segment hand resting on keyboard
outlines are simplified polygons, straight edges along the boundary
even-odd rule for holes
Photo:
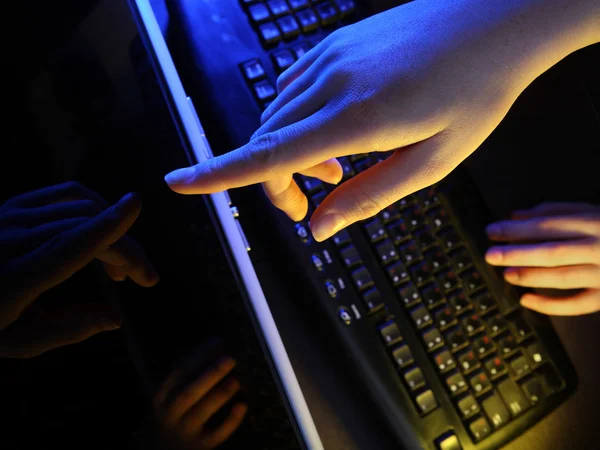
[[[491,224],[486,228],[490,239],[500,242],[505,241],[511,244],[495,246],[489,249],[486,255],[486,261],[492,265],[508,267],[504,273],[505,280],[515,285],[536,288],[575,289],[580,290],[572,295],[568,294],[557,298],[531,293],[524,294],[521,300],[522,306],[551,315],[579,315],[600,311],[600,206],[578,203],[545,203],[528,210],[514,212],[512,219]]]
[[[348,225],[371,216],[399,199],[439,181],[449,173],[484,141],[501,121],[521,92],[538,76],[570,53],[600,40],[599,6],[596,0],[512,0],[501,2],[482,2],[477,0],[439,1],[422,0],[406,4],[335,31],[302,57],[279,77],[277,85],[279,95],[263,114],[262,124],[248,144],[227,154],[211,159],[192,168],[180,169],[167,175],[166,181],[174,191],[184,194],[204,194],[261,182],[272,204],[284,211],[294,220],[301,220],[307,213],[307,201],[291,174],[310,172],[328,182],[338,182],[342,172],[331,158],[360,153],[394,151],[393,155],[337,187],[320,205],[311,218],[311,229],[316,240],[322,241]]]

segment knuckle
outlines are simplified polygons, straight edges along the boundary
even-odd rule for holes
[[[354,207],[352,208],[352,212],[356,219],[359,220],[369,218],[375,215],[385,208],[387,204],[384,200],[373,195],[363,192],[359,192],[355,197]]]
[[[278,138],[276,134],[277,133],[269,132],[258,137],[252,141],[245,147],[244,154],[244,158],[249,163],[261,167],[267,167],[274,171],[277,163],[278,147]]]

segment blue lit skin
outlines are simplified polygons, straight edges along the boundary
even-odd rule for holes
[[[306,216],[306,199],[290,176],[294,173],[323,168],[322,164],[328,160],[326,173],[337,175],[323,181],[335,181],[340,172],[332,158],[371,151],[395,151],[392,156],[338,187],[317,208],[311,219],[311,230],[316,240],[321,241],[354,222],[370,217],[397,200],[442,179],[481,144],[500,122],[521,92],[538,76],[573,51],[600,41],[600,4],[595,0],[510,0],[499,2],[483,2],[479,0],[420,0],[390,10],[335,32],[310,51],[280,77],[277,84],[280,95],[263,114],[262,124],[247,145],[190,169],[181,169],[166,176],[166,181],[174,191],[185,194],[209,193],[261,182],[273,204],[284,211],[295,221]]]

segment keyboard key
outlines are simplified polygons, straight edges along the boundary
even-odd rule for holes
[[[460,354],[457,359],[460,367],[462,371],[466,374],[473,370],[479,366],[479,361],[474,351],[469,348],[468,350]]]
[[[363,300],[370,313],[379,309],[384,305],[380,292],[375,288],[373,288],[363,294]]]
[[[521,317],[512,320],[509,327],[513,333],[513,334],[517,336],[518,341],[520,342],[526,338],[531,335],[532,331],[530,327],[525,320]]]
[[[395,245],[399,245],[402,242],[410,238],[410,234],[406,225],[402,219],[394,222],[387,226],[388,233],[389,233]]]
[[[455,272],[451,270],[447,270],[439,273],[436,275],[436,279],[441,288],[447,293],[456,289],[460,287],[460,281],[457,276]]]
[[[397,202],[396,203],[400,210],[403,210],[409,207],[414,204],[416,200],[414,195],[410,195],[401,199]]]
[[[384,342],[388,347],[402,340],[402,337],[398,325],[393,321],[388,321],[378,327],[379,332]]]
[[[491,387],[491,383],[486,373],[480,371],[474,375],[470,376],[469,382],[476,396],[486,391]]]
[[[347,157],[339,157],[341,158],[337,158],[343,170],[343,179],[344,181],[354,176],[355,174],[354,169],[351,163]]]
[[[435,320],[438,327],[443,330],[455,322],[454,310],[450,307],[445,307],[435,312]]]
[[[255,81],[260,79],[266,76],[266,73],[262,64],[259,60],[256,59],[242,64],[242,70],[246,80],[251,81]]]
[[[295,62],[295,58],[291,51],[287,49],[284,49],[271,54],[276,70],[281,73],[288,68]]]
[[[416,397],[416,402],[422,414],[426,414],[434,409],[438,406],[436,398],[431,390],[427,390]]]
[[[449,265],[450,261],[441,249],[438,247],[425,253],[424,258],[427,263],[432,267],[434,271],[441,269]]]
[[[324,264],[322,258],[317,254],[313,254],[311,258],[313,265],[317,271],[323,271]]]
[[[427,349],[432,350],[444,344],[444,341],[440,331],[435,328],[426,331],[422,334],[422,338]]]
[[[494,394],[482,401],[482,407],[488,417],[496,430],[506,424],[511,419],[510,414],[504,405],[502,401],[498,396]]]
[[[386,268],[389,278],[395,286],[401,285],[400,284],[410,280],[409,276],[408,271],[402,263],[398,262]],[[417,292],[417,299],[419,296]]]
[[[440,202],[439,198],[436,191],[435,187],[431,186],[421,190],[416,193],[416,195],[422,205],[426,208],[430,208],[439,204]]]
[[[462,320],[462,325],[465,330],[469,336],[472,336],[484,329],[484,324],[479,315],[475,314],[471,314],[471,315],[467,317]]]
[[[306,226],[300,223],[296,223],[298,224],[295,224],[295,228],[296,234],[301,241],[301,242],[306,243],[308,242],[309,238],[309,233]]]
[[[417,243],[422,250],[427,249],[437,244],[437,241],[434,235],[430,233],[428,229],[426,229],[417,233],[414,238]]]
[[[535,404],[545,397],[546,393],[544,389],[543,384],[540,379],[536,378],[532,378],[525,381],[521,386],[526,397],[531,403],[531,404]]]
[[[259,26],[259,32],[262,39],[263,43],[267,45],[271,45],[276,43],[281,40],[281,36],[280,32],[278,28],[275,24],[271,22],[267,22]]]
[[[400,213],[398,207],[394,204],[393,204],[381,210],[380,216],[383,221],[384,224],[388,224],[393,221],[396,220],[400,219]]]
[[[312,9],[304,9],[294,13],[304,33],[308,33],[313,31],[317,29],[319,24],[319,20],[315,13]]]
[[[322,181],[316,178],[308,177],[301,177],[302,185],[304,188],[305,193],[310,194],[320,191],[324,189],[324,185]]]
[[[450,220],[447,212],[444,209],[438,208],[437,209],[430,211],[427,215],[431,224],[432,224],[434,230],[438,230],[449,224]]]
[[[276,22],[280,29],[283,35],[284,39],[290,39],[296,36],[300,33],[300,28],[296,20],[293,16],[289,15],[280,18],[276,20]]]
[[[411,364],[414,360],[412,353],[407,345],[402,345],[394,350],[393,349],[392,355],[397,364],[399,368],[404,368]]]
[[[496,315],[488,319],[488,327],[490,330],[493,337],[503,332],[507,329],[508,325],[507,321],[503,318],[502,314],[496,314]]]
[[[411,369],[404,374],[404,378],[406,382],[410,389],[414,391],[419,388],[425,384],[425,380],[422,372],[419,367],[414,367],[416,368]]]
[[[457,271],[461,271],[473,265],[472,259],[468,251],[465,247],[461,247],[449,253],[448,255],[452,261],[453,264]]]
[[[408,243],[400,247],[398,250],[401,261],[408,265],[417,260],[421,259],[422,255],[420,250],[414,241],[409,241]]]
[[[402,216],[406,223],[408,227],[411,231],[426,225],[426,219],[422,209],[416,206],[414,206],[402,212]]]
[[[458,245],[461,240],[460,236],[456,232],[453,228],[447,227],[446,229],[438,234],[438,238],[441,240],[443,248],[447,251],[453,249]]]
[[[495,349],[495,345],[490,337],[486,335],[484,335],[473,342],[473,346],[474,350],[478,355],[481,358],[485,357]]]
[[[470,394],[462,398],[457,401],[457,407],[463,419],[465,419],[479,412],[480,408],[478,403],[473,395]]]
[[[488,436],[491,432],[491,427],[485,417],[481,416],[469,424],[469,429],[475,441],[479,441]]]
[[[288,0],[288,2],[290,6],[293,10],[299,10],[308,7],[309,1],[307,0]]]
[[[360,291],[366,288],[372,286],[373,282],[372,278],[368,270],[364,267],[356,270],[352,272],[352,277],[356,286]]]
[[[443,373],[452,369],[457,366],[456,365],[455,361],[451,353],[448,349],[444,349],[439,352],[434,356],[434,360],[435,364],[439,371]]]
[[[357,173],[359,173],[363,172],[367,170],[371,167],[376,164],[376,160],[369,156],[359,161],[354,163],[354,167]]]
[[[467,345],[469,341],[464,332],[460,328],[456,328],[445,333],[445,339],[452,351],[456,351],[463,347]]]
[[[321,191],[311,196],[311,202],[314,206],[316,208],[323,202],[327,195],[326,191]]]
[[[423,300],[425,304],[429,309],[433,309],[436,307],[445,303],[445,299],[436,283],[431,283],[422,289],[423,295]]]
[[[356,248],[352,245],[347,247],[340,251],[340,257],[344,263],[346,267],[350,268],[356,266],[361,265],[363,261],[361,257]]]
[[[268,0],[268,2],[267,3],[272,14],[277,17],[280,16],[284,15],[290,12],[289,7],[286,1],[284,0]]]
[[[351,14],[355,11],[355,4],[354,0],[333,0],[341,14],[341,18],[343,18]]]
[[[431,271],[429,267],[426,263],[421,263],[413,266],[410,270],[412,279],[417,285],[421,285],[428,281],[431,277]]]
[[[463,376],[460,372],[456,372],[455,374],[451,375],[446,378],[446,384],[450,392],[454,395],[459,394],[467,388],[466,382]]]
[[[261,23],[267,21],[270,17],[270,13],[266,6],[261,3],[260,3],[249,6],[248,11],[251,18],[254,23]]]
[[[497,356],[496,356],[483,363],[491,379],[494,379],[505,373],[507,369],[506,365],[503,359]]]
[[[417,289],[413,284],[409,282],[405,285],[399,289],[399,294],[401,303],[406,307],[410,307],[416,304],[421,302],[420,294]]]
[[[515,417],[519,415],[530,407],[530,403],[519,387],[514,381],[508,379],[501,382],[497,387],[499,394],[504,402],[508,407],[509,410],[513,417]]]
[[[532,344],[531,344],[526,348],[526,352],[532,362],[533,367],[536,367],[541,364],[545,362],[548,358],[545,351],[540,343],[536,341]]]
[[[503,337],[498,341],[498,346],[501,353],[506,356],[510,354],[517,349],[517,343],[515,339],[512,335],[507,335]]]
[[[410,312],[411,316],[417,328],[419,329],[423,328],[431,323],[432,319],[431,313],[423,306],[421,305]]]
[[[338,12],[334,6],[328,1],[318,4],[315,8],[323,26],[326,26],[335,23],[339,18]]]
[[[442,440],[438,439],[437,447],[440,450],[462,450],[459,440],[455,434],[451,434],[451,435],[443,437]]]
[[[301,42],[292,46],[291,48],[293,51],[296,58],[297,59],[299,59],[307,53],[311,48],[310,44],[307,42]]]
[[[364,225],[365,231],[371,242],[376,242],[388,236],[383,225],[379,219],[373,219]]]
[[[518,356],[514,359],[512,359],[509,363],[513,373],[518,377],[528,373],[531,367],[528,361],[524,355],[520,352],[520,356]]]
[[[364,159],[368,157],[370,155],[367,153],[357,153],[359,154],[354,154],[349,157],[352,163],[354,163]]]
[[[496,309],[497,305],[492,295],[488,292],[483,292],[472,296],[476,311],[483,315],[487,314]]]
[[[344,229],[335,234],[332,238],[332,239],[336,246],[341,247],[351,242],[351,239],[349,233],[346,229]]]
[[[467,301],[466,296],[463,292],[459,291],[459,292],[454,293],[449,296],[449,301],[450,305],[454,308],[456,314],[459,315],[466,312],[470,310],[471,306],[469,302]]]
[[[326,280],[325,283],[325,287],[328,293],[331,298],[336,298],[338,294],[338,290],[335,284],[332,280]]]
[[[386,239],[385,241],[380,244],[376,247],[376,251],[379,257],[380,261],[384,264],[388,264],[392,262],[397,259],[398,255],[396,248],[390,240]]]
[[[271,84],[269,80],[263,80],[254,84],[254,90],[257,97],[259,101],[267,101],[273,99],[276,95],[276,91],[272,84]]]
[[[473,292],[486,285],[480,273],[475,270],[471,270],[467,272],[460,275],[461,280],[462,278],[462,284],[466,287],[469,292]]]

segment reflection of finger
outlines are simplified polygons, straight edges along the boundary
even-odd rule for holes
[[[305,217],[308,210],[308,200],[293,178],[290,176],[288,177],[278,177],[263,183],[263,188],[265,193],[273,205],[287,214],[293,221],[300,221]]]
[[[46,205],[40,207],[23,209],[18,210],[13,219],[16,225],[28,228],[36,227],[46,223],[85,216],[90,217],[94,217],[102,211],[103,207],[95,201],[88,199],[77,200],[61,203]]]
[[[60,234],[26,256],[28,260],[36,262],[31,266],[31,272],[36,275],[37,284],[36,295],[64,281],[86,265],[107,248],[121,238],[136,220],[141,210],[141,202],[138,196],[131,194],[127,194],[117,203],[78,227]]]
[[[118,329],[120,325],[112,310],[104,305],[98,304],[84,304],[61,309],[62,310],[35,316],[26,321],[17,321],[0,333],[0,357],[15,358],[28,358],[36,356],[53,349],[80,342],[98,333]]]
[[[104,262],[116,266],[128,267],[126,275],[139,285],[146,287],[154,286],[159,280],[159,276],[142,249],[136,241],[127,236],[124,236],[96,257]]]
[[[211,449],[217,447],[230,437],[233,433],[241,424],[248,410],[247,406],[242,404],[237,404],[232,407],[231,412],[221,426],[216,429],[209,432],[204,432],[200,438],[202,447],[204,448]]]
[[[192,383],[181,392],[177,394],[175,398],[167,407],[165,418],[166,425],[171,427],[175,426],[183,416],[194,405],[201,399],[230,372],[235,367],[235,361],[229,357],[225,357],[215,366]]]
[[[192,436],[201,431],[205,423],[230,400],[240,390],[240,383],[235,379],[230,379],[211,391],[202,399],[188,411],[182,419],[182,424],[181,428],[185,436]]]
[[[513,267],[505,270],[504,277],[509,283],[520,286],[527,287],[552,288],[563,289],[573,289],[595,287],[600,287],[600,267],[595,265],[577,265],[557,267],[527,267],[517,268]]]
[[[599,234],[598,225],[599,216],[589,214],[578,216],[552,216],[538,217],[522,220],[510,220],[493,223],[487,226],[486,231],[490,239],[501,241],[538,240],[569,239]]]
[[[51,203],[55,203],[79,199],[90,199],[96,201],[103,209],[109,206],[108,202],[101,196],[77,182],[70,181],[65,183],[60,184],[44,188],[17,196],[12,198],[4,204],[30,208],[47,205]]]
[[[545,203],[542,203],[530,209],[524,210],[517,210],[512,213],[512,217],[515,219],[524,219],[552,215],[565,215],[583,213],[592,213],[596,212],[600,213],[600,207],[586,203],[572,202],[549,202]]]
[[[521,299],[521,304],[525,307],[548,315],[565,316],[571,316],[589,314],[600,311],[600,289],[589,289],[574,295],[559,298],[549,297],[531,293],[525,294]]]
[[[103,262],[103,266],[107,274],[112,280],[117,282],[124,281],[127,277],[129,270],[130,269],[128,265],[114,265],[110,263]]]
[[[526,245],[512,245],[496,246],[489,249],[485,255],[485,259],[489,264],[499,266],[542,267],[553,267],[591,263],[592,264],[596,263],[598,259],[599,246],[598,242],[592,239],[579,239],[579,240],[548,242]]]

